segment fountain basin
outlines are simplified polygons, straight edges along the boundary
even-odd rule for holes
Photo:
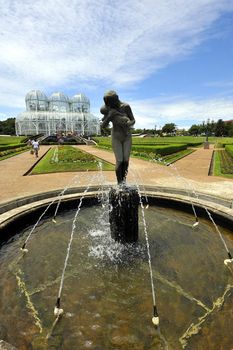
[[[160,317],[160,329],[155,329],[151,323],[152,311],[152,303],[147,256],[144,233],[141,217],[139,219],[139,243],[135,245],[122,245],[111,240],[109,230],[106,208],[97,204],[100,193],[92,188],[84,200],[84,205],[76,224],[76,230],[70,259],[65,279],[62,303],[65,313],[50,338],[46,340],[54,319],[53,311],[70,232],[79,197],[84,194],[73,193],[64,196],[55,225],[51,220],[57,201],[37,228],[28,243],[29,254],[18,261],[19,249],[35,221],[53,197],[30,203],[20,207],[12,209],[2,222],[1,238],[6,241],[6,234],[13,235],[8,242],[4,243],[0,251],[0,257],[3,268],[1,275],[1,320],[0,337],[19,348],[45,349],[53,346],[60,349],[152,349],[156,348],[164,349],[168,346],[177,349],[187,348],[210,349],[229,348],[233,340],[231,334],[232,317],[230,310],[233,305],[232,294],[232,276],[223,263],[226,254],[212,225],[205,217],[201,202],[196,203],[198,215],[202,215],[198,229],[193,229],[194,218],[190,213],[190,200],[181,194],[147,192],[150,206],[145,212],[149,235],[157,304]],[[208,206],[217,222],[230,227],[233,218],[228,214],[229,208],[216,208],[219,204],[208,202]],[[233,250],[233,237],[230,230],[220,227],[229,246]]]

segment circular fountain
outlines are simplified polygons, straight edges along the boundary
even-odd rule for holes
[[[108,188],[102,188],[100,192],[94,186],[84,193],[86,189],[70,189],[59,197],[57,192],[39,195],[36,202],[31,197],[14,204],[10,202],[4,207],[9,209],[2,221],[2,234],[10,233],[10,238],[4,241],[0,251],[1,270],[0,279],[1,316],[0,338],[21,349],[139,349],[207,349],[230,348],[233,340],[231,334],[233,298],[232,297],[233,285],[231,265],[226,266],[222,263],[226,257],[226,252],[212,222],[204,215],[203,202],[208,207],[217,224],[230,224],[232,220],[228,213],[232,209],[226,208],[225,213],[221,213],[224,203],[211,203],[211,198],[199,197],[198,202],[193,200],[197,211],[199,223],[198,227],[193,227],[195,220],[191,210],[190,200],[184,193],[153,188],[145,188],[141,190],[144,205],[139,208],[139,239],[137,243],[122,245],[111,238],[108,218],[109,214],[109,207],[106,194]],[[73,230],[73,237],[69,258],[64,275],[60,306],[65,312],[55,323],[54,308],[57,298],[71,233]],[[153,299],[148,261],[147,237],[149,241],[150,258],[156,303],[160,321],[159,327],[155,327],[151,321],[153,314]],[[233,233],[226,227],[218,226],[229,250],[233,251]],[[28,253],[24,254],[19,250],[30,235],[26,246]],[[60,205],[54,220],[54,213],[60,200]],[[148,236],[145,236],[145,224]]]

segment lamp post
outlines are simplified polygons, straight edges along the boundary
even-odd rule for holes
[[[208,132],[209,134],[209,120],[208,118],[206,125],[206,130],[205,135],[206,133],[206,139],[204,143],[204,149],[209,149]]]

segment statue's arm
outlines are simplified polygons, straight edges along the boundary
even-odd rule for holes
[[[135,119],[132,112],[131,108],[128,104],[125,106],[125,110],[129,119],[131,120],[127,122],[127,125],[131,126],[135,124]]]
[[[103,128],[107,127],[109,123],[111,120],[111,114],[109,112],[109,108],[104,105],[104,106],[101,107],[100,111],[104,116],[101,121],[101,127]]]

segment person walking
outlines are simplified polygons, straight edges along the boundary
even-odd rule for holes
[[[34,153],[36,157],[37,158],[38,158],[39,144],[39,142],[38,141],[34,141],[33,139],[32,144],[32,146]]]

